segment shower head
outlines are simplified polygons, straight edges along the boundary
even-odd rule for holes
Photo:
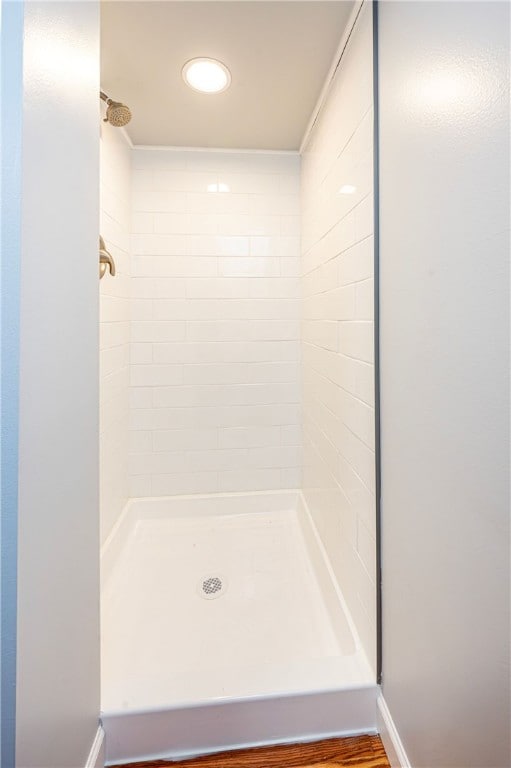
[[[128,124],[132,117],[130,109],[122,103],[110,101],[107,108],[105,122],[109,122],[113,127],[122,127]]]
[[[100,92],[100,98],[106,102],[107,106],[106,117],[104,118],[104,122],[108,122],[115,127],[122,127],[126,125],[130,122],[132,116],[129,107],[119,102],[117,102],[108,97],[104,92]]]

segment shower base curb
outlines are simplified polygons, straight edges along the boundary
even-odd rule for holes
[[[217,752],[285,743],[298,742],[377,733],[376,704],[379,689],[375,684],[364,687],[312,693],[213,702],[157,711],[131,711],[104,714],[102,720],[106,733],[107,766],[130,762],[161,759],[180,760]]]

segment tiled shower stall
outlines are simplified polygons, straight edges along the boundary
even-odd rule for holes
[[[101,143],[101,232],[118,264],[118,276],[101,280],[101,508],[102,538],[111,559],[112,540],[136,509],[148,515],[144,500],[167,504],[167,509],[196,510],[183,497],[215,498],[217,511],[229,505],[224,494],[239,494],[238,510],[264,509],[253,494],[299,490],[334,581],[340,590],[370,673],[360,679],[376,681],[376,549],[374,404],[373,79],[371,6],[363,6],[322,108],[299,153],[131,146],[120,130],[103,125]],[[266,497],[277,507],[294,496]],[[318,687],[320,678],[311,673],[309,687]],[[246,552],[257,571],[265,568]],[[268,531],[278,521],[267,517]],[[230,546],[243,547],[235,537]]]

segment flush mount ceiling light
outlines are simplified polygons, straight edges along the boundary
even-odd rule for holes
[[[209,58],[196,58],[187,62],[182,69],[183,80],[193,89],[200,92],[210,94],[223,92],[228,88],[231,82],[231,74],[227,67],[219,61]]]

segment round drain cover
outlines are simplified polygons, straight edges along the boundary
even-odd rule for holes
[[[226,590],[226,582],[223,576],[218,574],[208,575],[201,578],[198,585],[198,590],[199,594],[202,598],[211,600],[222,596]]]

